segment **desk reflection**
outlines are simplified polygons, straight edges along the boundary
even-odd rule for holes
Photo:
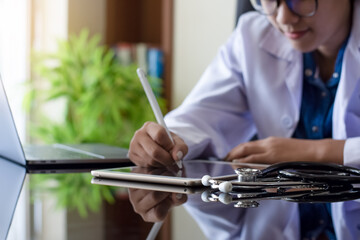
[[[135,212],[139,214],[145,221],[150,222],[157,222],[162,221],[165,219],[172,207],[179,206],[187,201],[187,197],[185,194],[177,193],[172,193],[156,191],[139,189],[129,188],[129,197],[132,204]]]
[[[19,165],[2,158],[0,158],[0,214],[0,239],[6,239],[8,232],[18,200],[21,191],[25,176],[26,172],[25,168]]]
[[[348,184],[312,183],[301,182],[301,186],[270,186],[238,189],[234,192],[227,194],[222,193],[217,189],[195,189],[156,184],[99,179],[94,178],[93,183],[111,184],[115,186],[129,186],[130,199],[134,209],[145,221],[155,222],[162,221],[174,206],[183,205],[188,212],[200,227],[205,235],[209,239],[265,239],[269,236],[282,236],[286,239],[292,239],[299,235],[299,226],[298,203],[319,203],[331,202],[332,207],[335,211],[334,216],[339,216],[342,220],[345,215],[355,220],[340,230],[346,233],[347,226],[357,229],[359,225],[359,204],[357,200],[360,196],[359,188]],[[183,174],[189,177],[197,177],[207,174],[211,176],[227,175],[237,167],[230,164],[219,164],[215,165],[198,162],[194,164],[185,161]],[[148,174],[160,174],[162,170],[149,169]],[[164,175],[169,176],[172,171],[164,171]],[[342,210],[351,208],[355,212],[342,211]],[[173,176],[178,176],[173,172]]]
[[[27,174],[25,168],[9,162],[0,162],[0,179],[4,184],[0,185],[1,197],[0,204],[0,239],[17,240],[26,240],[31,239],[35,240],[50,239],[61,240],[80,239],[97,240],[128,239],[145,239],[153,225],[142,220],[141,216],[134,212],[131,205],[127,189],[93,185],[90,181],[92,177],[90,171],[83,173],[76,172],[56,174]],[[169,234],[165,227],[160,233],[160,239],[166,239]],[[22,201],[17,201],[20,194]]]
[[[208,239],[232,239],[250,235],[250,239],[266,239],[263,233],[286,232],[290,238],[298,234],[297,230],[294,226],[298,225],[297,203],[284,200],[274,200],[265,197],[259,200],[259,206],[255,208],[244,208],[236,207],[234,203],[219,201],[209,201],[203,196],[212,189],[201,187],[174,186],[92,178],[91,173],[43,174],[31,174],[25,175],[25,169],[9,162],[0,161],[1,199],[1,210],[0,239],[5,239],[9,228],[20,191],[28,195],[26,203],[22,206],[29,215],[20,220],[25,232],[24,237],[8,238],[9,240],[16,239],[57,239],[61,240],[70,239],[145,239],[150,231],[153,222],[168,221],[172,212],[186,211],[197,224]],[[207,174],[214,176],[234,173],[234,165],[228,164],[218,164],[215,168],[206,163],[202,165],[200,161],[196,163],[184,163],[183,175],[190,177],[198,177]],[[104,192],[110,194],[108,201],[100,198],[98,207],[95,212],[88,204],[86,216],[79,214],[78,208],[73,209],[69,207],[57,208],[58,201],[68,201],[69,198],[62,199],[55,194],[60,187],[66,196],[76,200],[74,206],[86,207],[88,199],[99,196],[95,193]],[[339,209],[351,209],[351,211],[335,212],[337,217],[342,214],[353,215],[353,221],[346,223],[348,227],[356,227],[359,222],[358,203],[354,201],[333,203]],[[159,239],[177,239],[172,237],[169,224],[164,224],[161,230]],[[160,173],[178,175],[177,171],[164,172],[160,169],[151,169],[152,173]],[[31,181],[44,175],[50,181],[36,182]],[[30,191],[23,183],[24,179],[33,183]],[[10,232],[18,232],[18,224],[12,224]],[[334,194],[333,197],[340,201],[345,201]],[[327,196],[322,195],[322,202]],[[178,233],[180,240],[183,233]],[[250,194],[258,194],[257,190]],[[69,193],[70,188],[74,190]]]

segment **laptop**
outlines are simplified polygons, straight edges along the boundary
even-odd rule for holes
[[[50,168],[61,168],[65,169],[74,167],[81,168],[98,165],[103,167],[131,165],[131,163],[127,155],[128,151],[127,149],[117,147],[103,144],[76,144],[78,145],[60,144],[57,143],[49,145],[28,145],[23,147],[20,141],[12,114],[6,94],[4,86],[0,77],[0,157],[4,158],[24,166],[28,169],[34,169],[39,168],[43,169]]]
[[[25,177],[26,171],[24,167],[12,162],[0,158],[0,197],[1,195],[0,202],[0,239],[6,239],[8,234],[9,230],[18,201],[23,185]]]

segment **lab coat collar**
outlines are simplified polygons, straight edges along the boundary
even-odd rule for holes
[[[360,52],[360,27],[358,23],[360,22],[360,0],[355,0],[354,2],[354,6],[353,19],[351,33],[350,39],[353,40],[349,43],[349,47],[351,48],[354,47],[357,49],[350,49],[356,52]]]
[[[289,62],[293,60],[294,54],[294,53],[298,51],[294,49],[291,44],[286,38],[279,30],[275,28],[269,23],[268,31],[267,32],[262,39],[259,44],[259,47],[265,51],[266,51],[278,58]]]
[[[294,49],[291,44],[286,38],[279,30],[272,27],[270,23],[269,24],[268,31],[264,36],[262,40],[259,44],[260,48],[279,58],[291,62],[296,55],[297,50]],[[360,22],[360,0],[354,0],[354,4],[353,23],[351,31],[352,36],[353,44],[349,43],[349,47],[354,47],[357,49],[351,49],[354,51],[360,52],[360,32],[359,25],[355,23]]]

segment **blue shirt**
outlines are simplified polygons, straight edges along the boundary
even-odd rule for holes
[[[299,122],[295,131],[293,137],[305,139],[315,139],[332,138],[332,123],[333,105],[340,77],[344,52],[347,44],[347,39],[340,50],[337,57],[335,65],[335,70],[331,78],[325,83],[320,77],[318,73],[314,57],[314,53],[303,53],[304,74],[303,91]],[[306,204],[299,204],[299,208],[301,231],[301,239],[315,239],[324,233],[331,240],[336,239],[331,216],[331,210],[330,203],[324,203]]]
[[[330,79],[325,84],[317,75],[316,68],[316,64],[312,53],[304,53],[304,75],[303,92],[299,123],[295,131],[294,136],[295,138],[310,139],[315,139],[332,138],[332,121],[333,105],[341,73],[341,68],[344,50],[346,45],[344,45],[339,52],[335,66],[335,71]]]

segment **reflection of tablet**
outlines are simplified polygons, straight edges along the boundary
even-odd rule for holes
[[[149,183],[132,181],[118,180],[110,179],[98,178],[94,177],[91,181],[92,184],[105,185],[110,186],[121,187],[139,189],[155,191],[174,193],[188,194],[192,194],[201,193],[205,190],[204,187],[191,187],[172,185],[163,184]]]
[[[183,169],[179,170],[176,166],[176,164],[168,168],[160,169],[162,168],[153,168],[131,167],[117,168],[91,171],[92,175],[98,178],[104,178],[125,180],[132,181],[148,182],[153,183],[174,185],[187,186],[202,186],[201,179],[204,175],[209,175],[215,179],[227,180],[236,179],[237,175],[235,174],[234,169],[241,167],[264,168],[264,165],[248,164],[238,164],[221,161],[199,160],[183,161]]]

